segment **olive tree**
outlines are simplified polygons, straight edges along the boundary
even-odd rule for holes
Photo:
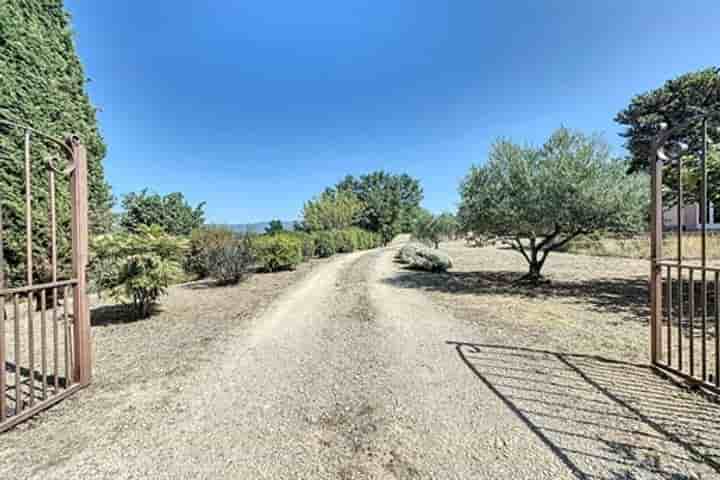
[[[607,144],[600,138],[561,128],[540,148],[519,145],[505,140],[495,142],[485,165],[473,166],[460,187],[461,200],[459,216],[463,229],[474,232],[509,237],[513,247],[521,253],[529,265],[529,273],[523,278],[536,283],[541,277],[541,271],[550,252],[559,249],[577,236],[598,231],[631,232],[639,231],[645,222],[648,200],[647,178],[641,174],[626,175],[627,164],[612,157]]]
[[[433,215],[428,212],[427,214],[419,217],[412,234],[419,240],[430,243],[437,249],[441,240],[453,238],[456,235],[459,229],[457,218],[452,213],[443,213],[439,215]]]

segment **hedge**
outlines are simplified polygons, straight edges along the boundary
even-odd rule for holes
[[[86,77],[76,53],[68,14],[64,9],[62,0],[2,0],[0,6],[0,118],[31,127],[60,139],[71,133],[77,134],[88,150],[88,178],[90,226],[93,234],[108,232],[110,227],[112,199],[109,186],[105,180],[102,163],[107,149],[98,129],[95,110],[86,93]],[[23,144],[23,131],[0,127],[0,198],[4,229],[4,252],[11,284],[24,277],[26,256],[24,248],[25,234]],[[49,281],[48,258],[48,177],[44,162],[50,154],[58,155],[58,150],[34,134],[32,138],[33,206],[33,256],[37,267],[35,281]],[[69,187],[65,176],[57,176],[58,246],[64,275],[69,273],[69,264],[66,260],[70,249]]]

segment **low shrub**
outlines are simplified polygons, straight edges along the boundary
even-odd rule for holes
[[[314,232],[313,235],[315,239],[316,253],[320,258],[328,257],[336,253],[349,253],[355,251],[375,248],[381,245],[381,238],[378,234],[355,227],[338,230],[330,230]]]
[[[182,274],[181,263],[188,242],[166,234],[160,226],[151,226],[139,226],[136,233],[123,232],[98,236],[92,241],[90,272],[98,275],[92,281],[99,291],[109,291],[114,298],[131,307],[133,314],[140,319],[148,317],[160,296],[164,294],[171,283]]]
[[[299,239],[302,245],[301,248],[302,252],[303,260],[307,260],[312,258],[316,256],[316,241],[315,236],[309,233],[300,231],[296,231],[288,234]]]
[[[335,231],[319,231],[313,233],[315,245],[315,252],[318,257],[325,258],[332,256],[338,252]]]
[[[279,233],[272,235],[263,235],[259,236],[253,240],[253,251],[262,271],[273,272],[281,270],[293,269],[303,261],[303,243],[296,235],[290,234]]]
[[[189,246],[183,264],[185,271],[199,278],[203,278],[211,276],[210,267],[210,260],[209,256],[211,252],[216,252],[225,248],[235,245],[237,241],[237,234],[232,229],[222,226],[203,226],[192,231],[189,241]]]
[[[232,284],[237,283],[248,274],[255,261],[251,240],[251,236],[245,235],[230,242],[208,248],[206,255],[206,267],[209,276],[215,279],[221,284]]]
[[[357,249],[357,241],[355,233],[350,229],[344,229],[335,231],[337,253],[351,253]]]
[[[356,250],[363,250],[376,248],[382,246],[382,239],[379,234],[362,229],[355,227],[348,229],[351,233]]]

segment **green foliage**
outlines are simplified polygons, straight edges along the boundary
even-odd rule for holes
[[[254,239],[253,244],[253,251],[262,270],[268,272],[275,272],[281,270],[292,270],[303,261],[303,244],[302,240],[293,234],[283,233],[277,233],[273,235],[261,235]]]
[[[302,255],[304,260],[308,260],[316,255],[316,245],[315,236],[310,233],[302,231],[295,231],[287,234],[292,236],[298,239],[301,243],[301,247]]]
[[[631,154],[630,170],[634,172],[649,170],[650,143],[659,132],[660,124],[664,122],[671,127],[679,125],[697,115],[697,107],[715,114],[714,124],[718,122],[720,113],[720,69],[714,67],[685,74],[668,81],[660,88],[635,96],[627,107],[616,116],[615,121],[627,127],[622,136],[627,139],[626,146]],[[702,132],[699,119],[670,138],[670,142],[683,142],[689,146],[688,155],[697,158],[702,150]],[[720,132],[712,128],[709,133],[714,144],[720,142]]]
[[[90,269],[92,282],[99,291],[109,290],[112,296],[120,301],[131,305],[134,314],[141,319],[150,315],[152,307],[166,290],[173,280],[181,274],[180,262],[186,247],[186,242],[166,233],[158,226],[140,226],[136,233],[122,232],[97,236],[93,239]]]
[[[365,250],[379,247],[383,243],[382,238],[379,234],[355,227],[339,230],[329,230],[314,232],[312,234],[315,240],[316,255],[321,258],[329,257],[337,253],[349,253],[354,251]]]
[[[351,253],[356,250],[356,244],[355,237],[352,231],[348,230],[338,230],[334,232],[335,236],[335,241],[336,245],[337,253]]]
[[[303,226],[307,231],[333,230],[347,228],[353,225],[358,219],[359,215],[364,207],[361,201],[352,192],[346,191],[342,191],[327,190],[318,197],[306,202],[303,209]]]
[[[499,141],[494,144],[487,162],[481,167],[474,166],[460,186],[461,201],[459,217],[464,229],[476,233],[512,237],[515,247],[524,255],[530,266],[529,278],[537,279],[549,252],[557,249],[579,235],[601,230],[616,232],[630,232],[642,229],[646,214],[648,199],[647,179],[641,175],[626,176],[626,165],[610,156],[607,144],[599,138],[564,129],[557,130],[542,148],[525,147],[506,141]]]
[[[336,235],[335,231],[320,231],[313,233],[315,239],[316,251],[316,255],[321,258],[326,258],[338,253]]]
[[[278,220],[279,219],[275,219],[270,221],[268,225],[265,229],[265,233],[269,235],[274,235],[279,233],[284,232],[284,227],[282,221]]]
[[[336,185],[333,191],[342,192],[351,192],[363,205],[355,226],[380,234],[384,243],[388,243],[396,235],[404,230],[409,231],[412,220],[424,196],[419,181],[406,174],[397,175],[381,171],[376,171],[358,178],[348,176]]]
[[[109,186],[105,181],[102,162],[106,148],[98,129],[95,108],[91,105],[85,90],[86,78],[76,53],[69,19],[61,0],[2,0],[0,4],[0,118],[29,126],[62,140],[70,133],[77,134],[88,150],[88,179],[90,228],[93,233],[106,232],[110,226],[112,199]],[[25,239],[23,131],[0,127],[0,207],[4,229],[4,247],[9,279],[12,285],[25,276]],[[37,268],[34,275],[37,282],[49,280],[48,185],[47,158],[52,155],[63,159],[61,148],[37,135],[31,135],[31,146],[33,213],[33,258]],[[59,250],[64,275],[69,272],[70,203],[69,184],[65,175],[57,175],[57,206]]]
[[[375,248],[382,244],[382,239],[379,234],[355,227],[336,231],[339,241],[338,248],[338,252],[342,253]]]
[[[224,242],[207,249],[206,262],[209,275],[222,284],[232,284],[237,283],[248,274],[255,261],[252,239],[252,235],[246,234],[242,236],[234,238],[228,242]]]
[[[690,154],[686,154],[681,156],[683,166],[681,174],[683,189],[683,199],[685,206],[694,202],[700,202],[701,198],[702,178],[702,170],[701,157]],[[715,205],[720,205],[720,145],[710,142],[708,146],[707,169],[707,188],[708,200]],[[671,206],[677,204],[678,188],[678,168],[665,168],[663,174],[663,199],[666,204]]]
[[[129,193],[123,198],[122,205],[124,209],[120,222],[121,226],[132,232],[137,231],[140,226],[160,225],[168,234],[184,236],[190,235],[193,230],[203,225],[204,221],[204,202],[193,208],[185,199],[183,193],[175,192],[164,196],[154,193],[149,193],[146,189],[136,193]]]
[[[459,230],[459,224],[457,219],[453,214],[445,213],[435,216],[428,212],[419,217],[416,222],[413,233],[414,237],[421,241],[434,245],[436,249],[439,248],[440,241],[454,238]]]
[[[362,250],[371,249],[379,247],[383,244],[382,238],[379,234],[355,227],[348,229],[352,234],[352,239],[355,250]]]

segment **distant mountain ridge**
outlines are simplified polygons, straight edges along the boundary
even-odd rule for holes
[[[265,222],[260,222],[244,224],[230,224],[222,225],[229,228],[240,233],[264,233],[270,222],[269,221]],[[294,228],[295,221],[282,221],[283,227],[285,230],[292,231]]]

